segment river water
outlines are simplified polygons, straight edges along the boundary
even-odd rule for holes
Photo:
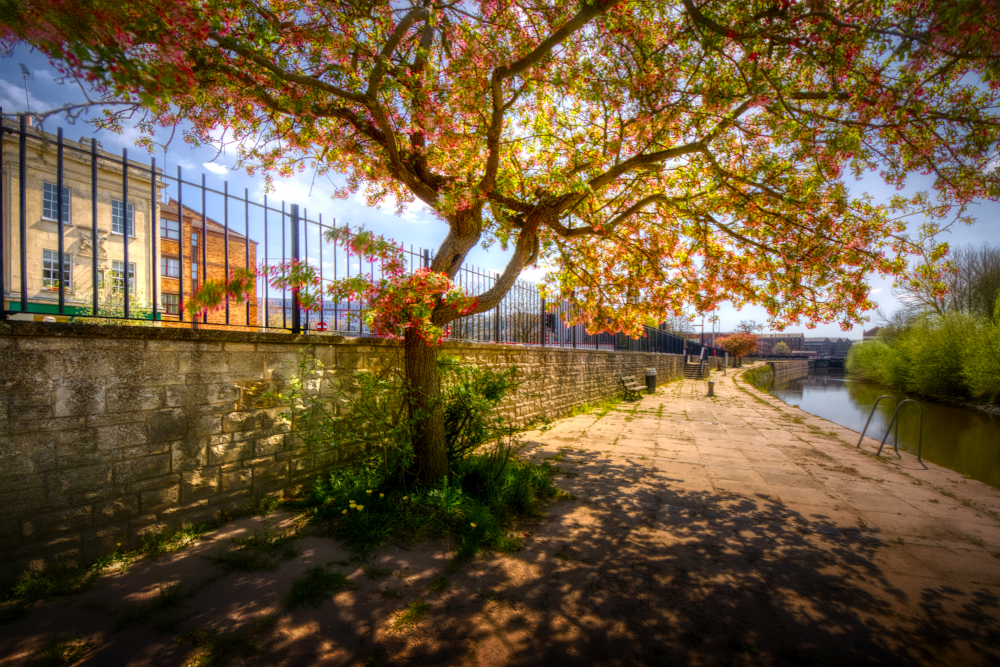
[[[919,397],[865,382],[851,380],[840,370],[815,369],[804,379],[775,381],[768,389],[771,394],[791,405],[860,433],[877,397],[887,394],[899,401],[911,397],[919,402],[923,413],[923,458],[1000,488],[1000,417],[969,408],[933,402]],[[908,403],[900,410],[899,447],[916,455],[918,439],[918,410]],[[880,402],[865,435],[881,440],[896,408],[891,400],[886,399]],[[891,453],[891,434],[882,453]]]

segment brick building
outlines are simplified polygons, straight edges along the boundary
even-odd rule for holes
[[[780,342],[784,342],[793,353],[804,351],[804,334],[800,333],[775,333],[771,334],[759,334],[758,353],[764,355],[768,355],[772,354],[773,348]]]
[[[221,279],[226,277],[226,231],[224,225],[211,218],[202,219],[202,213],[183,206],[183,222],[178,214],[178,202],[172,199],[160,207],[160,300],[164,322],[174,326],[190,326],[179,321],[190,322],[190,316],[182,311],[184,301],[207,279]],[[249,240],[243,235],[230,228],[228,232],[228,247],[229,269],[255,267],[257,258],[257,241]],[[230,328],[245,329],[258,323],[256,292],[249,296],[249,304],[230,304],[228,310]],[[225,308],[207,314],[207,324],[226,324],[227,312]]]
[[[24,184],[25,238],[20,238],[21,170],[18,122],[3,120],[3,167],[0,181],[3,197],[3,310],[21,311],[22,279],[20,253],[24,243],[27,312],[11,315],[13,319],[40,320],[48,315],[65,322],[75,315],[93,315],[93,293],[97,288],[101,312],[122,316],[106,300],[122,302],[127,279],[131,317],[150,319],[154,280],[153,265],[158,262],[158,249],[154,249],[151,213],[163,184],[158,178],[154,197],[150,165],[129,159],[127,173],[123,173],[122,156],[102,150],[100,143],[87,136],[74,140],[63,138],[61,213],[58,189],[59,169],[57,135],[27,125],[25,139]],[[63,246],[61,262],[59,255],[60,220]],[[64,305],[60,315],[58,305],[61,286]]]

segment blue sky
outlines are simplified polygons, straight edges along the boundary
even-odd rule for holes
[[[331,199],[332,184],[324,178],[315,178],[308,171],[290,178],[275,178],[273,191],[268,194],[270,204],[283,201],[307,208],[311,219],[322,213],[325,224],[332,218],[339,224],[360,225],[413,247],[437,248],[447,232],[446,225],[418,202],[398,217],[391,202],[378,209],[367,207],[360,193],[346,200]],[[46,110],[66,103],[83,101],[83,96],[76,84],[62,84],[57,79],[57,73],[44,56],[20,46],[0,62],[0,104],[5,114],[25,111],[25,86],[18,63],[23,63],[34,72],[35,78],[27,83],[30,108],[34,111]],[[213,146],[194,147],[184,142],[178,132],[168,152],[156,153],[157,163],[169,175],[175,175],[179,165],[184,169],[185,180],[196,180],[205,173],[207,187],[220,189],[228,182],[229,191],[241,195],[246,187],[251,201],[262,201],[265,184],[261,176],[248,177],[244,172],[232,169],[237,159],[232,151],[221,153]],[[1000,241],[1000,203],[977,202],[972,214],[980,220],[973,226],[956,226],[941,238],[952,245]],[[54,131],[61,124],[68,140],[95,135],[106,150],[117,152],[126,147],[132,159],[148,159],[145,150],[134,146],[139,131],[129,127],[121,135],[105,132],[95,132],[91,126],[81,122],[71,126],[53,116],[45,125],[45,130]],[[501,271],[509,254],[494,244],[488,250],[478,247],[470,253],[466,263],[488,271]],[[728,330],[741,319],[767,320],[763,308],[746,307],[739,311],[725,303],[717,312],[723,329]],[[868,279],[875,300],[889,313],[899,307],[891,295],[891,282],[872,274]],[[861,337],[862,328],[870,328],[872,323],[844,333],[835,322],[807,330],[804,325],[788,327],[787,331],[802,331],[809,335]],[[895,192],[875,176],[850,184],[853,192],[867,191],[878,200],[885,200]],[[521,276],[526,280],[540,279],[543,271],[530,269]],[[913,228],[920,224],[921,219],[913,219]],[[251,228],[251,237],[257,239],[259,235]],[[698,328],[702,319],[696,317],[694,324]]]

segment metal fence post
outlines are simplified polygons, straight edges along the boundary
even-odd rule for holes
[[[540,336],[540,344],[543,348],[546,343],[546,328],[547,324],[546,319],[546,303],[544,298],[541,299]]]
[[[290,211],[291,219],[290,242],[291,258],[294,264],[299,258],[299,208],[297,204],[291,204]],[[301,334],[299,305],[297,289],[292,291],[292,334]]]

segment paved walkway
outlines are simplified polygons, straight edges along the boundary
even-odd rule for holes
[[[219,530],[210,541],[101,579],[91,592],[46,604],[22,621],[0,629],[0,664],[20,664],[60,638],[79,636],[88,646],[81,665],[225,664],[268,665],[815,665],[997,665],[1000,657],[1000,491],[930,464],[926,471],[907,455],[900,463],[880,461],[853,446],[858,435],[715,374],[717,398],[706,398],[704,382],[680,381],[603,416],[581,415],[526,434],[524,454],[559,467],[558,484],[576,498],[552,503],[544,520],[518,528],[526,547],[519,553],[479,558],[455,571],[448,569],[449,546],[437,543],[387,549],[373,563],[390,575],[373,579],[334,542],[317,534],[300,538],[301,554],[273,571],[222,576],[202,557],[223,548],[230,538],[273,523],[289,526],[290,516],[240,520]],[[292,582],[317,563],[342,572],[358,588],[337,593],[320,608],[286,611],[282,605]],[[185,593],[174,608],[122,627],[121,621],[176,583]],[[198,633],[218,637],[213,652],[190,643]],[[402,624],[407,606],[424,614]]]

